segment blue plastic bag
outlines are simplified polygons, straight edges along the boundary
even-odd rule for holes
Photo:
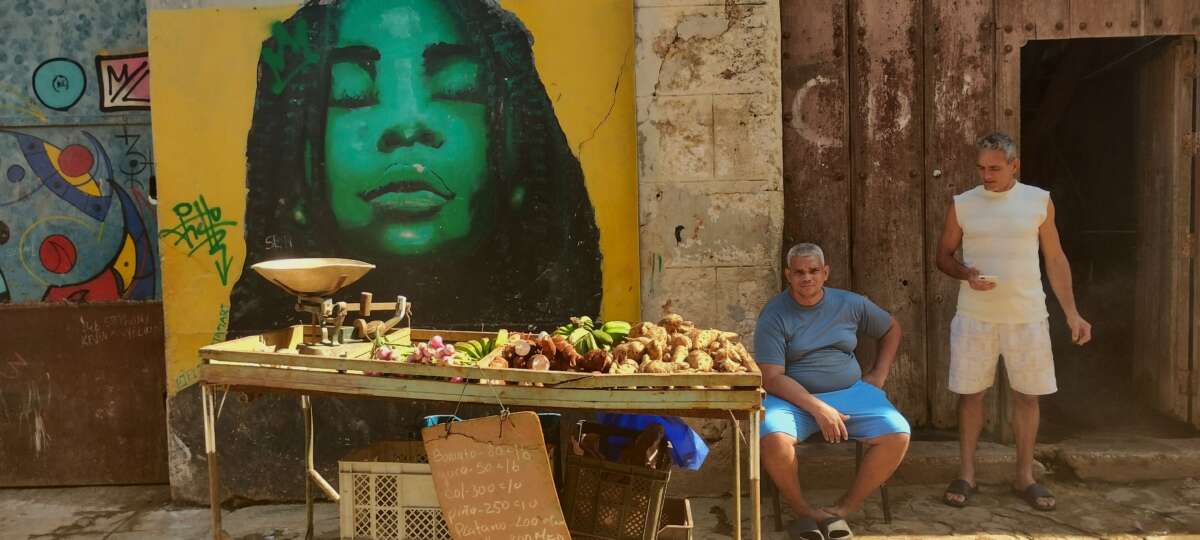
[[[608,413],[599,413],[597,420],[601,424],[633,430],[641,431],[651,424],[656,423],[662,425],[665,437],[670,441],[672,448],[672,458],[674,465],[691,470],[699,470],[707,457],[709,450],[705,441],[680,418],[650,415],[643,415]],[[613,460],[617,456],[608,456]]]

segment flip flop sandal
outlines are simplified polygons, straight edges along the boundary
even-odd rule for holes
[[[836,517],[830,517],[820,523],[820,529],[825,533],[825,538],[829,540],[848,540],[854,538],[853,534],[844,518]]]
[[[810,518],[804,517],[795,520],[790,523],[787,528],[788,537],[792,540],[826,540],[825,536],[814,520]]]
[[[972,496],[978,492],[978,487],[972,485],[964,479],[959,478],[951,482],[945,491],[943,497],[944,504],[952,507],[961,508],[967,506]],[[961,502],[950,499],[947,495],[960,495],[964,498]]]
[[[1035,482],[1022,489],[1018,489],[1014,488],[1013,492],[1030,506],[1036,510],[1043,511],[1052,511],[1056,509],[1056,500],[1047,505],[1041,505],[1038,501],[1039,498],[1054,498],[1053,494],[1046,488],[1037,482]]]

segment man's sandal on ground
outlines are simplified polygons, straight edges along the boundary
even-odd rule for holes
[[[808,517],[802,517],[792,521],[788,526],[787,531],[790,540],[827,540],[815,520]]]
[[[1031,507],[1040,511],[1053,511],[1056,507],[1056,501],[1053,494],[1041,484],[1034,482],[1022,489],[1013,488],[1014,493]],[[1045,504],[1039,503],[1038,499],[1051,499],[1051,502]]]
[[[820,523],[820,527],[823,532],[827,540],[847,540],[855,538],[844,518],[834,516],[826,519]]]
[[[971,485],[967,480],[959,478],[949,484],[943,496],[943,501],[946,505],[959,508],[966,507],[972,496],[978,492],[978,487]],[[958,495],[962,497],[961,501],[955,500],[950,498],[951,495]]]

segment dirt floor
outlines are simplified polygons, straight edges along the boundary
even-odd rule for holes
[[[951,509],[939,503],[942,485],[893,486],[890,491],[894,520],[891,524],[883,524],[878,496],[873,496],[863,510],[849,521],[858,538],[1096,538],[1200,538],[1200,480],[1185,479],[1127,484],[1092,482],[1047,482],[1060,498],[1060,508],[1053,514],[1033,511],[999,485],[985,485],[969,509]],[[206,508],[172,506],[167,486],[0,490],[0,539],[208,539],[208,533],[209,516]],[[294,504],[246,507],[225,513],[225,527],[235,540],[278,540],[303,538],[304,506]],[[695,540],[731,538],[732,498],[691,498]],[[338,539],[337,507],[327,503],[317,506],[317,539]],[[764,500],[764,539],[785,540],[787,534],[774,531],[768,504]],[[817,503],[831,502],[839,492],[832,490],[815,490],[808,494]],[[749,539],[749,499],[745,499],[746,535]]]

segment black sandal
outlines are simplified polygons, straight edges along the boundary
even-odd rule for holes
[[[844,518],[835,516],[824,520],[820,524],[820,528],[824,532],[826,540],[848,540],[854,538],[853,534]]]
[[[1014,493],[1023,500],[1030,506],[1036,510],[1043,511],[1052,511],[1056,509],[1056,500],[1053,494],[1047,488],[1036,482],[1030,484],[1023,489],[1018,489],[1014,487]],[[1042,498],[1049,498],[1053,501],[1044,505],[1037,501]]]
[[[972,496],[978,492],[978,487],[972,485],[964,479],[959,478],[951,482],[945,491],[943,497],[944,504],[952,507],[961,508],[967,506]],[[960,502],[947,497],[950,495],[961,495],[964,499]]]
[[[787,530],[788,535],[791,540],[826,540],[821,530],[813,519],[806,517],[802,517],[793,521],[788,525]]]

